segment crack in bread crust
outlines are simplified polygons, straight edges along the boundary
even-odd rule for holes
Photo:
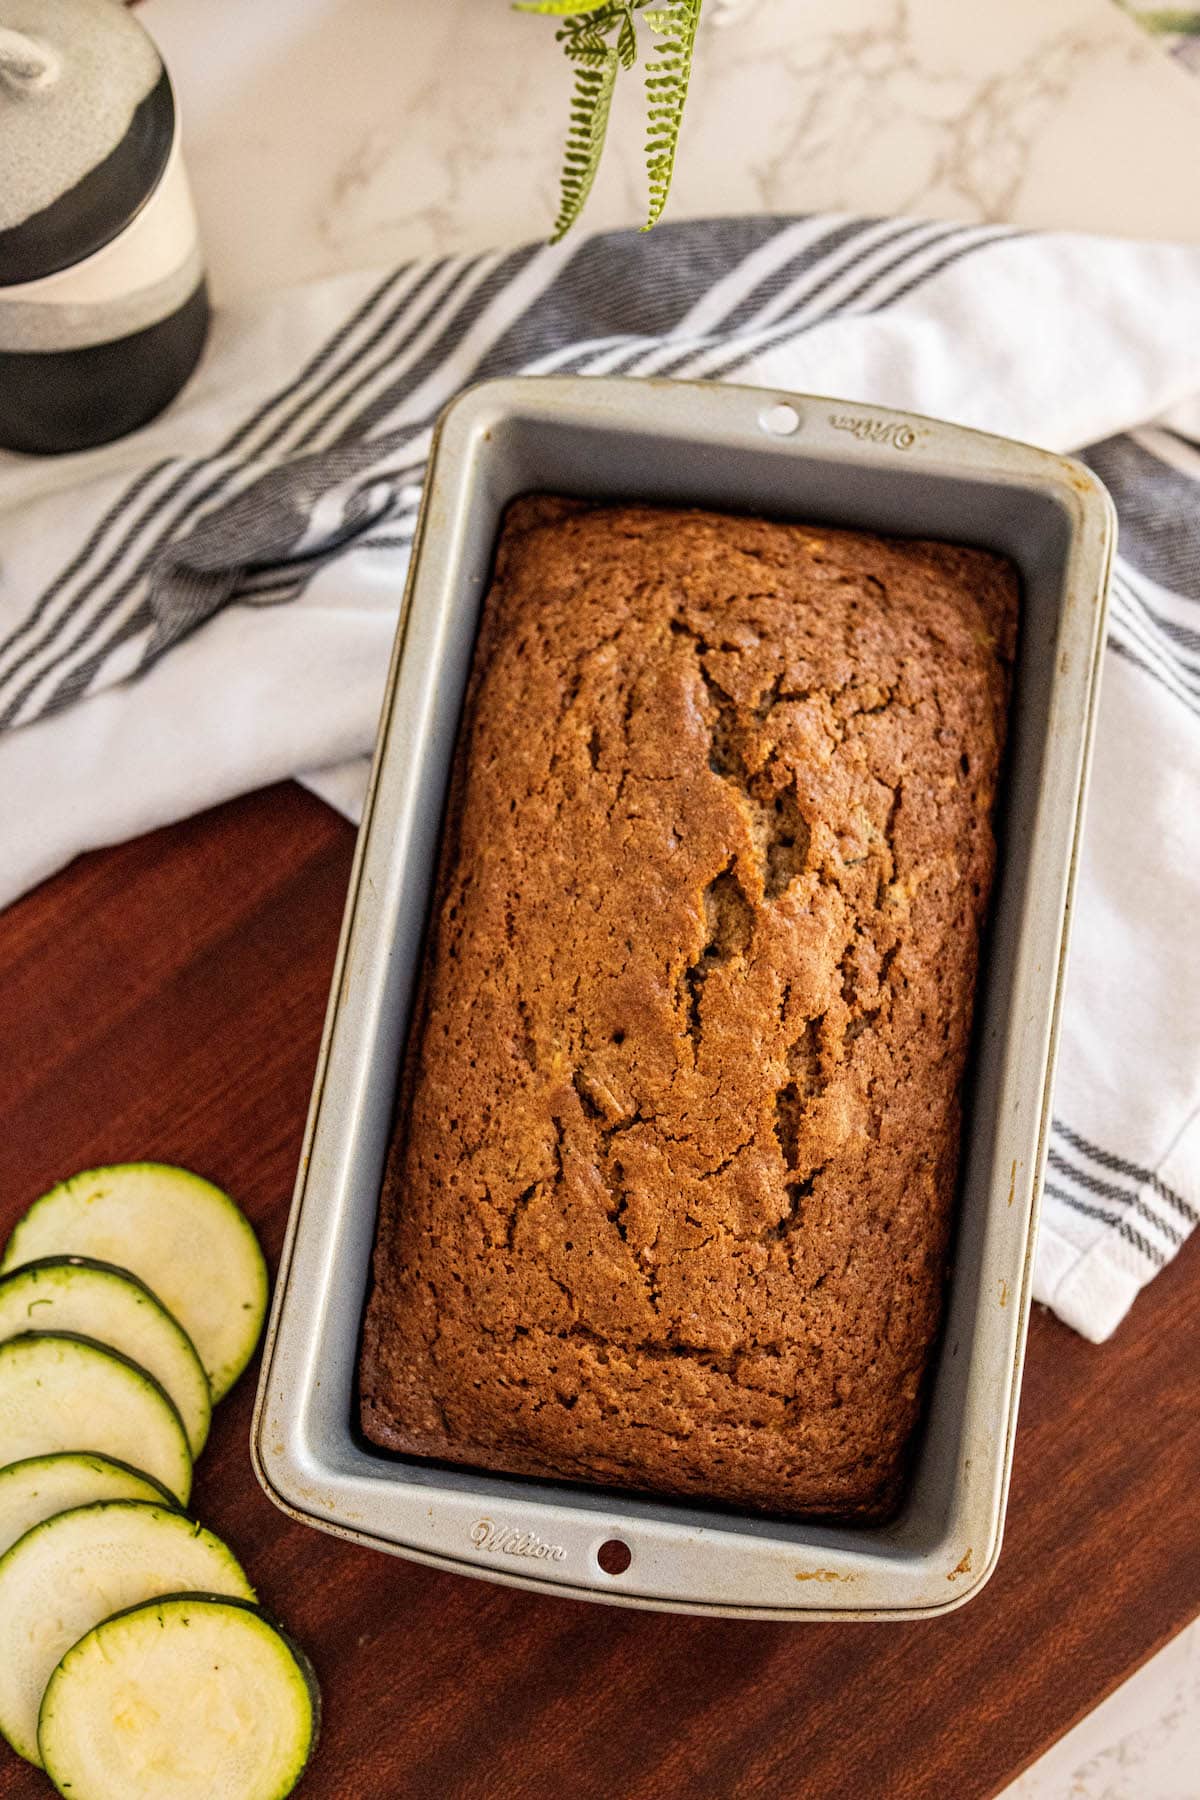
[[[986,552],[670,509],[589,506],[537,497],[510,507],[484,612],[448,812],[428,955],[410,1038],[382,1203],[361,1369],[363,1429],[383,1446],[508,1470],[702,1496],[779,1511],[874,1519],[896,1505],[941,1307],[978,944],[996,857],[992,823],[1018,611],[1015,571]]]

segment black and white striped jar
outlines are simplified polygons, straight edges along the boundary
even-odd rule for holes
[[[117,0],[0,0],[0,446],[31,453],[84,449],[124,434],[156,415],[179,390],[200,357],[208,321],[208,302],[195,215],[180,152],[176,107],[170,82],[153,42]]]

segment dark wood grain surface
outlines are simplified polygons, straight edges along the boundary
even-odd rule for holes
[[[407,1800],[412,1797],[560,1800],[985,1800],[1199,1611],[1200,1367],[1193,1326],[1200,1309],[1200,1244],[1191,1244],[1153,1285],[1110,1345],[1093,1348],[1042,1313],[1033,1320],[1006,1546],[992,1584],[956,1615],[908,1626],[747,1624],[635,1613],[526,1595],[349,1547],[283,1519],[257,1489],[247,1456],[254,1373],[221,1409],[196,1481],[195,1511],[239,1551],[264,1600],[309,1647],[325,1689],[323,1745],[301,1791],[307,1800]],[[0,1234],[54,1178],[95,1162],[149,1156],[187,1163],[229,1187],[247,1209],[274,1260],[282,1237],[352,850],[351,830],[299,789],[283,786],[123,847],[88,857],[0,917]],[[0,1747],[0,1800],[30,1800],[49,1791],[43,1778]]]

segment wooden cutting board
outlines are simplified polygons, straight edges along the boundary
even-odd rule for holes
[[[1192,1243],[1145,1294],[1111,1343],[1094,1348],[1039,1311],[1031,1331],[1006,1546],[996,1575],[980,1597],[947,1618],[905,1625],[753,1624],[636,1613],[527,1595],[354,1548],[285,1520],[256,1487],[247,1451],[256,1367],[220,1410],[197,1476],[194,1511],[234,1545],[266,1603],[309,1648],[326,1693],[324,1740],[300,1791],[307,1800],[694,1800],[987,1800],[1200,1610],[1200,1356],[1200,1243]],[[151,1156],[192,1166],[228,1187],[248,1210],[274,1262],[282,1239],[352,852],[351,829],[297,787],[282,786],[76,864],[0,917],[0,1235],[55,1178],[94,1163]],[[34,1800],[49,1784],[0,1745],[0,1800]]]

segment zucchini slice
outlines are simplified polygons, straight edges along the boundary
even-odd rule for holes
[[[59,1513],[105,1500],[142,1500],[174,1507],[175,1502],[165,1488],[148,1476],[117,1461],[99,1455],[67,1452],[25,1459],[0,1469],[0,1557],[30,1529]]]
[[[152,1376],[118,1352],[83,1337],[62,1333],[31,1333],[0,1344],[0,1465],[61,1451],[92,1451],[144,1470],[185,1505],[191,1492],[192,1461],[185,1430],[173,1403]]]
[[[39,1765],[38,1714],[47,1683],[65,1653],[98,1624],[116,1612],[168,1593],[194,1589],[253,1601],[254,1594],[240,1565],[222,1542],[181,1513],[145,1502],[121,1501],[96,1504],[60,1514],[29,1531],[0,1560],[0,1730],[19,1754]],[[79,1800],[86,1800],[87,1787],[76,1789]]]
[[[319,1726],[319,1692],[308,1658],[255,1607],[205,1594],[181,1594],[155,1600],[103,1621],[69,1650],[50,1678],[41,1707],[38,1738],[43,1765],[61,1793],[84,1800],[210,1800],[215,1795],[238,1800],[281,1800],[294,1789],[313,1753]]]
[[[75,1332],[116,1350],[144,1368],[167,1392],[184,1422],[193,1458],[204,1448],[211,1417],[211,1395],[205,1371],[186,1332],[137,1278],[111,1265],[71,1256],[33,1262],[0,1278],[0,1343],[27,1332]]]
[[[0,1273],[42,1258],[72,1254],[104,1261],[134,1272],[177,1319],[191,1339],[206,1370],[215,1401],[223,1397],[251,1358],[261,1331],[268,1295],[267,1268],[254,1231],[234,1202],[219,1188],[186,1170],[157,1163],[135,1163],[87,1170],[66,1180],[34,1203],[9,1238]]]

